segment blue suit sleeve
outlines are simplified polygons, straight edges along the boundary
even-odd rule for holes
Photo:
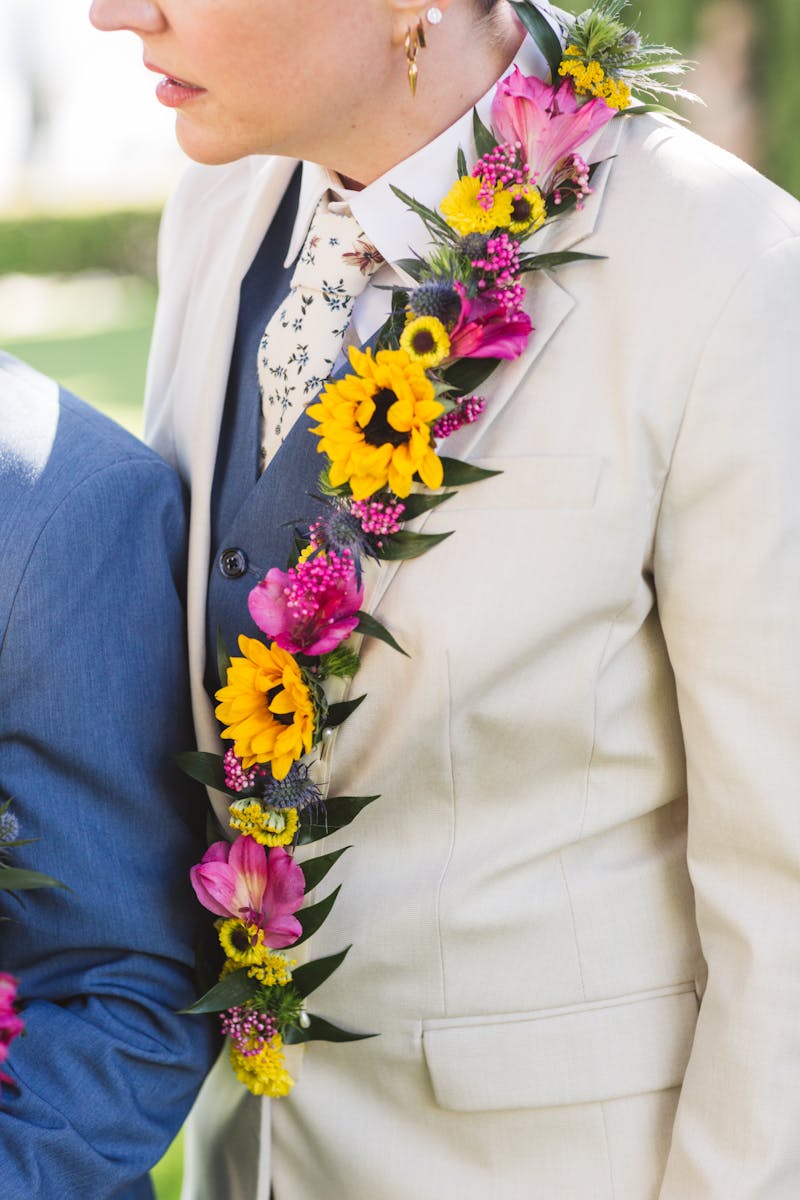
[[[23,837],[39,840],[14,851],[15,865],[35,867],[63,881],[71,889],[25,892],[23,905],[0,891],[0,914],[13,919],[0,924],[0,968],[18,976],[27,1030],[13,1045],[7,1066],[20,1088],[4,1088],[0,1105],[0,1171],[4,1200],[101,1198],[125,1192],[158,1159],[182,1123],[215,1051],[213,1028],[205,1018],[175,1015],[194,998],[193,969],[197,906],[188,883],[188,868],[203,852],[204,797],[171,765],[174,753],[191,745],[180,579],[184,529],[179,484],[167,467],[154,459],[133,457],[97,470],[66,496],[42,529],[21,575],[0,655],[0,789],[12,799]]]

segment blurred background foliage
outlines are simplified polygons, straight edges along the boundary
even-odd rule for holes
[[[97,202],[87,211],[60,211],[57,196],[49,195],[45,213],[27,204],[0,215],[0,346],[27,360],[112,415],[135,432],[140,432],[143,382],[155,302],[155,257],[159,206],[99,212]],[[797,134],[800,91],[797,57],[800,50],[800,0],[632,0],[630,20],[652,38],[678,46],[699,63],[689,85],[705,99],[707,107],[692,106],[688,114],[695,130],[737,153],[793,193],[800,196],[800,139]],[[177,1200],[181,1179],[180,1151],[177,1143],[153,1174],[159,1200]],[[578,13],[586,4],[562,0],[562,6]],[[79,4],[74,20],[85,21],[85,4]]]

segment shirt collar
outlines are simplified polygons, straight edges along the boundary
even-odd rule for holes
[[[346,189],[338,175],[315,163],[303,161],[301,185],[297,213],[285,265],[289,267],[301,250],[316,207],[326,190],[331,189],[334,199],[346,202],[368,239],[390,264],[424,251],[430,246],[429,236],[420,217],[406,208],[391,190],[393,185],[430,208],[436,209],[455,181],[457,151],[461,146],[468,155],[472,142],[472,112],[471,108],[443,133],[360,191]],[[526,75],[546,76],[547,68],[541,53],[530,39],[526,38],[513,62],[500,78],[504,78],[517,66]],[[495,85],[474,105],[481,119],[488,125]]]

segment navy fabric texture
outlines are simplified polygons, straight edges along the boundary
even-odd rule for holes
[[[14,1044],[6,1067],[20,1088],[4,1088],[0,1104],[0,1172],[4,1200],[101,1200],[105,1197],[144,1200],[153,1194],[146,1173],[179,1129],[218,1047],[212,1021],[175,1014],[194,999],[194,946],[200,912],[188,882],[188,868],[203,854],[204,795],[173,768],[173,754],[192,745],[185,659],[182,589],[184,518],[179,482],[167,465],[108,420],[0,353],[0,794],[11,799],[24,838],[39,839],[14,851],[14,864],[46,871],[72,889],[28,891],[23,908],[8,892],[1,893],[0,969],[18,975],[27,1030]]]

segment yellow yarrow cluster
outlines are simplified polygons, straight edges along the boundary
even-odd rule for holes
[[[253,1095],[279,1098],[288,1094],[294,1084],[294,1080],[286,1069],[282,1048],[281,1035],[277,1035],[256,1054],[246,1055],[232,1045],[230,1053],[230,1061],[237,1078]]]
[[[229,821],[231,827],[239,831],[242,835],[251,837],[261,845],[271,847],[290,844],[293,840],[298,827],[299,819],[296,808],[276,809],[263,806],[256,800],[234,802],[231,806]]]
[[[612,107],[621,111],[627,109],[631,102],[631,90],[627,83],[607,75],[600,63],[594,60],[587,63],[583,61],[579,47],[570,44],[565,51],[566,57],[560,65],[559,74],[563,77],[572,76],[576,93],[583,95],[590,95],[603,98]]]
[[[399,497],[406,498],[417,475],[428,488],[436,489],[442,485],[444,467],[434,451],[430,425],[443,413],[443,405],[436,400],[433,386],[419,362],[413,362],[405,350],[360,351],[352,346],[348,354],[354,371],[337,382],[328,383],[317,402],[309,407],[308,414],[319,423],[311,429],[320,439],[318,449],[330,459],[329,480],[333,487],[349,484],[354,499],[362,500],[387,486]]]
[[[245,770],[257,763],[270,763],[274,779],[284,779],[292,764],[312,749],[315,723],[314,704],[300,668],[292,655],[275,644],[268,646],[258,640],[241,635],[238,642],[242,657],[233,657],[228,669],[226,686],[217,691],[216,717],[224,724],[221,737],[234,739],[234,750]]]

